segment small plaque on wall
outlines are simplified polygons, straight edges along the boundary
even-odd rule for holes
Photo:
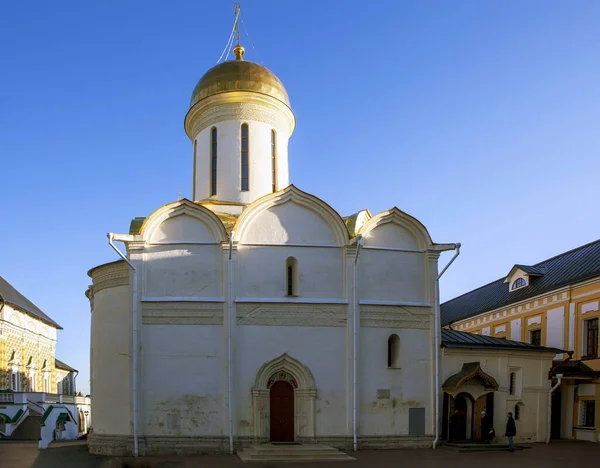
[[[390,397],[390,389],[378,389],[377,392],[377,399],[389,399]]]

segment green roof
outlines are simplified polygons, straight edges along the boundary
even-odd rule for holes
[[[56,422],[58,423],[63,422],[70,421],[69,415],[68,414],[63,412],[59,414]]]
[[[24,413],[23,409],[19,409],[18,411],[12,419],[12,423],[16,423],[20,418],[23,413]]]
[[[45,426],[45,421],[50,414],[53,408],[53,405],[49,405],[42,416],[41,422],[41,426]]]
[[[135,235],[139,234],[142,226],[146,219],[146,217],[136,217],[131,221],[130,225],[129,234],[134,235]]]

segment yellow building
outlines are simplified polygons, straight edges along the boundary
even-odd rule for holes
[[[55,361],[55,349],[57,338],[57,330],[63,328],[43,312],[4,279],[0,276],[0,391],[9,392],[36,392],[57,393],[57,371]]]
[[[558,356],[548,374],[553,383],[551,434],[553,438],[573,438],[600,442],[600,365],[598,328],[600,315],[600,239],[531,266],[515,264],[505,277],[446,302],[441,307],[442,324],[448,328],[498,338],[502,338],[561,349],[569,352]],[[512,371],[509,380],[513,379]]]

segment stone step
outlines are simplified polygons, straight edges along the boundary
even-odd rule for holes
[[[356,459],[332,447],[321,445],[312,444],[302,445],[282,445],[264,444],[250,446],[238,452],[238,456],[242,462],[316,462],[339,461],[352,461]]]
[[[261,445],[253,445],[244,449],[253,453],[274,453],[297,452],[323,452],[338,453],[339,450],[329,446],[314,444],[308,444],[304,445],[296,444],[283,445],[267,444]]]

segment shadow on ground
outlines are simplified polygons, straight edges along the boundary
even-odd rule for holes
[[[580,442],[554,442],[549,445],[541,444],[534,444],[532,449],[518,452],[458,453],[445,449],[416,449],[369,451],[362,451],[351,455],[357,457],[357,461],[301,464],[277,463],[259,463],[248,465],[254,468],[276,468],[304,466],[319,468],[331,467],[376,468],[449,468],[458,467],[463,468],[468,465],[490,468],[566,468],[579,466],[600,467],[600,444]],[[85,442],[80,442],[53,444],[46,450],[38,450],[36,443],[11,443],[0,441],[0,468],[186,468],[190,467],[209,468],[227,468],[244,466],[236,456],[220,455],[184,457],[160,457],[120,458],[104,457],[89,454]]]

